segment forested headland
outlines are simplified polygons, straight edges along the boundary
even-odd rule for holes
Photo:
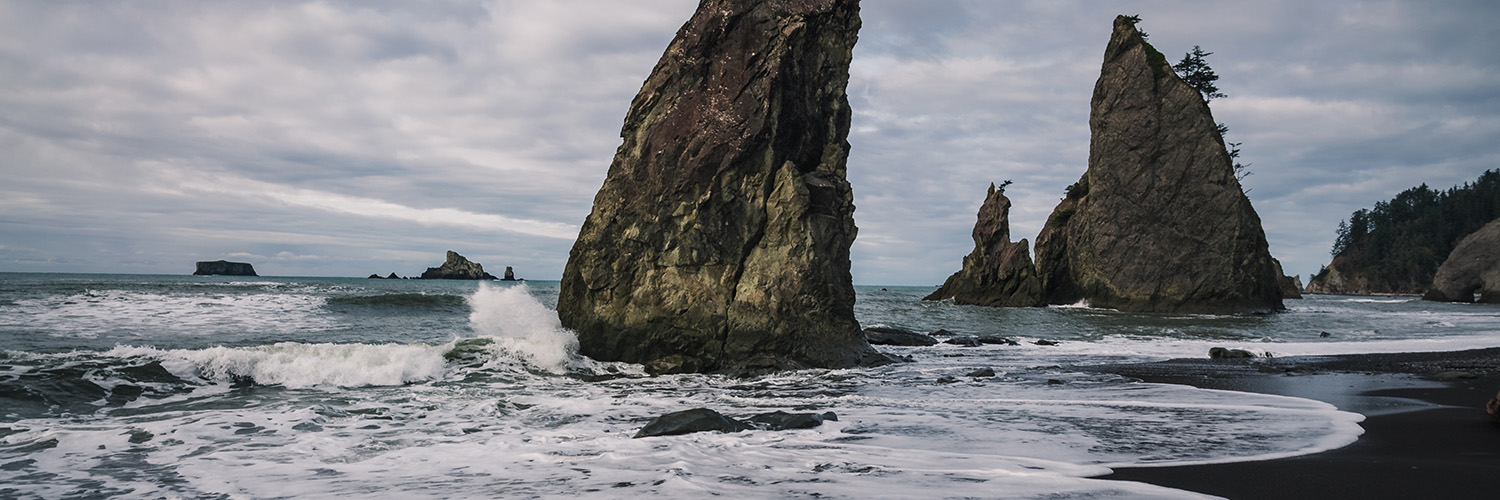
[[[1425,184],[1403,191],[1390,200],[1377,202],[1373,208],[1357,210],[1339,224],[1335,243],[1332,249],[1333,260],[1309,282],[1308,291],[1315,293],[1376,294],[1422,294],[1430,284],[1438,268],[1460,240],[1485,224],[1500,217],[1500,168],[1484,172],[1476,181],[1444,190],[1433,189]]]

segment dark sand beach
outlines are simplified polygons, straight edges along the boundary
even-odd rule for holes
[[[1153,382],[1185,384],[1203,388],[1255,392],[1317,399],[1368,417],[1360,424],[1366,432],[1349,446],[1317,454],[1255,462],[1152,468],[1121,468],[1102,479],[1143,482],[1235,499],[1356,499],[1411,498],[1474,499],[1496,497],[1496,478],[1500,478],[1500,428],[1486,414],[1484,404],[1500,390],[1500,348],[1453,352],[1347,355],[1225,360],[1189,359],[1145,364],[1098,367],[1094,369]]]

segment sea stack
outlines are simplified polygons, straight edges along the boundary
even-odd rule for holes
[[[977,221],[972,232],[975,249],[963,259],[962,269],[949,277],[939,289],[923,300],[941,300],[950,298],[957,304],[1010,307],[1045,306],[1041,291],[1041,283],[1030,256],[1028,241],[1010,242],[1008,218],[1011,202],[1004,194],[1004,188],[991,184],[987,196],[978,213]]]
[[[439,267],[429,268],[421,274],[420,279],[480,280],[496,280],[494,276],[484,271],[482,265],[471,261],[450,249],[446,254],[445,262]]]
[[[196,262],[196,267],[194,275],[214,275],[237,276],[258,276],[251,264],[247,263],[220,260],[218,261],[204,261]]]
[[[1500,220],[1494,220],[1461,240],[1438,269],[1431,286],[1423,298],[1430,301],[1473,302],[1476,290],[1480,294],[1479,303],[1500,303]]]
[[[599,360],[645,363],[651,373],[716,372],[743,374],[812,367],[841,368],[890,362],[866,343],[855,318],[849,251],[856,232],[852,192],[845,175],[851,113],[845,93],[852,52],[860,25],[857,0],[773,1],[703,0],[692,18],[678,32],[631,105],[622,130],[622,142],[572,250],[562,278],[557,310],[563,325],[578,333],[581,353]]]
[[[1135,18],[1118,16],[1092,99],[1090,120],[1091,138],[1088,170],[1051,214],[1037,240],[1037,260],[1045,299],[1054,305],[1085,301],[1093,306],[1140,312],[1212,313],[1258,313],[1284,309],[1279,281],[1259,219],[1234,174],[1233,163],[1206,103],[1198,91],[1179,79],[1163,55],[1148,44],[1134,26]]]

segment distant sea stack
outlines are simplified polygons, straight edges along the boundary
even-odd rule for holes
[[[231,262],[223,260],[216,261],[204,261],[196,262],[196,269],[193,275],[213,275],[236,276],[258,276],[251,264],[238,262]]]
[[[1479,302],[1500,304],[1500,218],[1489,223],[1463,239],[1449,255],[1437,271],[1431,286],[1423,298],[1430,301],[1473,302],[1475,291],[1480,293]]]
[[[512,266],[506,266],[502,280],[503,281],[519,281],[515,276]]]
[[[849,251],[856,234],[851,189],[845,177],[851,112],[845,93],[851,56],[860,24],[857,0],[793,1],[703,0],[692,18],[678,32],[631,105],[622,130],[623,140],[565,266],[557,309],[563,325],[578,333],[581,353],[599,360],[644,363],[652,373],[701,372],[751,373],[812,367],[841,368],[890,362],[866,343],[854,316]]]
[[[449,250],[446,254],[446,260],[440,267],[430,268],[423,272],[419,279],[480,280],[494,280],[498,278],[483,271],[483,265],[470,261],[456,252]]]
[[[1054,305],[1085,301],[1094,306],[1130,311],[1225,314],[1284,310],[1279,283],[1260,220],[1234,175],[1232,161],[1208,107],[1198,91],[1179,79],[1163,55],[1145,42],[1131,17],[1117,16],[1091,103],[1089,168],[1052,213],[1037,239],[1037,259],[1045,299]]]
[[[1042,295],[1041,283],[1030,256],[1028,240],[1011,243],[1008,220],[1011,202],[1004,194],[1004,188],[991,184],[987,196],[978,213],[978,219],[972,233],[976,248],[963,259],[962,269],[949,277],[938,290],[927,296],[924,300],[941,300],[951,298],[957,304],[1018,307],[1046,305]]]

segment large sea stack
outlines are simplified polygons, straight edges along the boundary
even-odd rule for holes
[[[652,373],[693,372],[749,373],[809,367],[847,367],[888,362],[864,340],[854,316],[849,250],[856,233],[851,190],[845,176],[851,113],[845,93],[851,56],[860,25],[857,0],[758,1],[746,0],[703,0],[692,18],[681,28],[632,103],[622,130],[623,140],[571,253],[561,281],[558,311],[563,325],[578,333],[581,352],[595,359],[644,363]]]
[[[1461,240],[1439,268],[1430,287],[1424,296],[1424,300],[1458,302],[1473,302],[1476,290],[1480,294],[1479,301],[1486,303],[1500,303],[1500,220],[1494,220]]]
[[[200,261],[196,263],[194,275],[214,275],[237,276],[258,276],[251,264],[247,263],[220,260],[218,261]]]
[[[928,296],[924,300],[952,299],[956,304],[1014,307],[1045,305],[1041,292],[1041,283],[1031,259],[1027,239],[1011,243],[1008,220],[1011,202],[1004,194],[1004,189],[991,184],[987,196],[978,213],[978,218],[972,232],[975,248],[971,253],[963,258],[962,269],[949,277],[939,289]]]
[[[1146,43],[1130,17],[1117,16],[1091,103],[1089,168],[1053,212],[1037,240],[1037,260],[1046,300],[1053,305],[1086,301],[1093,306],[1143,312],[1246,313],[1283,310],[1279,280],[1260,221],[1234,174],[1232,161],[1208,107],[1198,91],[1179,79],[1163,55]]]

